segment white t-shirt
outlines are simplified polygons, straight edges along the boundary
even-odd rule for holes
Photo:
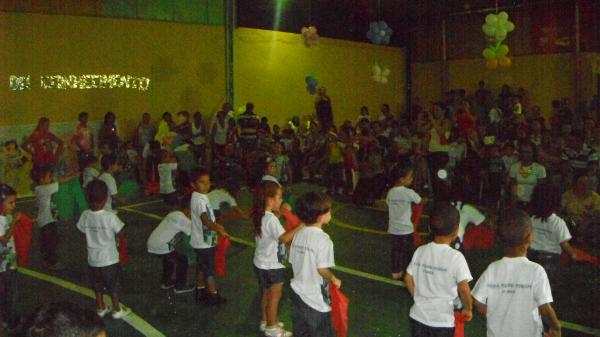
[[[269,175],[264,175],[261,179],[262,182],[266,181],[270,181],[275,183],[279,185],[281,185],[277,178],[273,176]]]
[[[236,207],[237,203],[235,199],[230,193],[223,189],[214,189],[207,194],[209,200],[211,205],[213,206],[213,210],[220,210],[221,204],[226,204],[230,207]]]
[[[525,202],[530,202],[533,191],[539,179],[543,179],[546,178],[546,172],[545,167],[535,162],[528,166],[522,166],[521,161],[515,163],[511,166],[509,171],[510,177],[516,180],[517,186],[517,195],[518,201]]]
[[[279,182],[286,183],[288,180],[288,171],[287,171],[289,163],[289,157],[285,155],[277,155],[279,156],[274,156],[274,160],[277,164],[276,173],[275,172],[276,177]]]
[[[160,180],[160,194],[169,194],[175,192],[176,190],[173,183],[173,176],[172,174],[174,170],[177,170],[177,163],[161,163],[157,165],[157,168]]]
[[[88,254],[88,264],[92,267],[105,267],[119,262],[119,254],[117,249],[117,245],[115,237],[124,227],[124,223],[113,212],[103,209],[98,211],[87,210],[83,212],[77,224],[77,228],[86,235],[87,248]]]
[[[261,236],[255,236],[256,246],[253,262],[257,268],[267,270],[284,268],[286,267],[282,264],[285,258],[286,251],[285,244],[279,240],[279,237],[285,233],[285,231],[278,218],[271,212],[267,211],[261,221]]]
[[[228,123],[226,120],[223,127],[221,127],[218,121],[214,124],[216,125],[215,130],[214,139],[214,143],[217,145],[224,145],[226,144],[228,129]]]
[[[147,241],[148,252],[155,254],[167,254],[174,251],[179,236],[179,232],[189,236],[191,233],[191,221],[182,211],[174,211],[169,213],[153,231]]]
[[[308,306],[320,312],[327,312],[331,311],[328,283],[318,272],[318,268],[331,268],[335,266],[333,244],[328,234],[324,232],[321,228],[308,226],[301,229],[296,233],[292,242],[290,250],[289,261],[292,266],[294,276],[291,282],[291,287]]]
[[[550,285],[545,270],[539,265],[530,261],[525,257],[510,258],[505,257],[498,261],[491,263],[478,280],[472,292],[473,297],[479,302],[487,305],[487,337],[523,337],[542,336],[543,330],[542,321],[538,311],[538,307],[553,301]]]
[[[114,195],[118,194],[118,191],[116,181],[112,175],[110,173],[104,172],[98,178],[98,180],[104,181],[107,186],[108,190],[108,198],[104,206],[104,210],[110,211],[116,213],[118,212],[115,210],[113,210],[112,199],[112,195]]]
[[[464,204],[464,206],[462,202],[457,202],[454,207],[459,211],[460,217],[460,221],[459,225],[458,236],[461,242],[463,242],[463,239],[466,228],[471,223],[477,226],[485,221],[485,216],[476,208],[468,204]]]
[[[533,250],[557,254],[561,254],[562,250],[560,243],[570,240],[572,238],[568,228],[564,220],[555,214],[551,214],[546,221],[542,221],[542,219],[535,217],[531,217],[532,223],[532,241],[530,248]]]
[[[11,237],[6,244],[0,243],[0,272],[4,272],[8,269],[14,269],[16,266],[16,251],[14,241],[14,237]],[[13,218],[10,216],[0,215],[0,236],[4,236],[9,229]]]
[[[37,217],[37,222],[39,229],[50,223],[57,222],[57,211],[56,206],[52,201],[52,195],[58,192],[59,186],[58,182],[54,182],[49,184],[43,185],[39,185],[35,187],[35,192],[37,203],[38,210]]]
[[[466,261],[462,253],[446,244],[432,242],[418,248],[415,252],[406,272],[413,276],[415,286],[414,303],[410,310],[409,317],[425,325],[432,327],[449,328],[454,327],[454,302],[458,295],[458,284],[463,281],[471,281],[472,277]]]
[[[88,184],[99,176],[99,173],[95,168],[91,167],[87,167],[83,169],[82,176],[82,187],[84,187],[85,188]]]
[[[210,230],[202,223],[201,216],[202,213],[206,213],[209,219],[214,222],[215,219],[212,207],[207,195],[197,192],[193,192],[191,198],[191,203],[190,207],[191,215],[191,232],[190,247],[197,249],[204,249],[211,248],[216,246],[217,235],[215,231]]]
[[[421,197],[412,189],[402,186],[398,186],[390,189],[387,195],[386,200],[389,211],[389,222],[388,233],[395,235],[405,235],[413,233],[414,229],[411,219],[412,213],[412,203],[417,204],[421,202]]]

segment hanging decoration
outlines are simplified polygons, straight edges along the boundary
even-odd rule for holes
[[[390,73],[391,72],[389,67],[387,66],[380,66],[379,63],[375,63],[372,67],[372,79],[376,82],[382,84],[387,84],[388,82],[388,77]]]
[[[308,47],[314,46],[318,43],[319,37],[318,33],[317,32],[317,27],[311,25],[307,27],[302,27],[301,32],[302,36],[303,34],[304,42],[305,46]]]
[[[312,75],[310,75],[306,77],[305,80],[307,87],[307,91],[311,94],[309,95],[313,95],[316,93],[318,84],[319,83],[317,79]]]
[[[369,30],[366,35],[369,40],[373,43],[379,45],[386,45],[390,43],[390,39],[393,32],[391,28],[387,24],[385,21],[374,21],[370,23]]]
[[[508,33],[512,32],[515,28],[514,24],[510,21],[507,13],[503,11],[497,14],[488,14],[486,17],[486,22],[482,25],[482,30],[491,43],[489,46],[484,49],[482,54],[486,61],[486,66],[491,69],[496,69],[498,66],[503,67],[509,67],[511,64],[511,60],[508,56],[509,49],[507,45],[502,43],[506,38]]]

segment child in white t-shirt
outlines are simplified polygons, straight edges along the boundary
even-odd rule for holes
[[[329,289],[329,282],[339,288],[342,282],[329,269],[335,266],[333,244],[328,234],[322,230],[322,226],[331,220],[331,200],[324,194],[316,192],[307,192],[298,199],[296,205],[297,214],[305,226],[295,234],[290,250],[289,261],[293,269],[293,277],[291,284],[293,335],[298,336],[315,336],[330,337],[334,336],[331,319],[331,303]]]
[[[109,313],[111,309],[104,304],[103,294],[107,293],[111,298],[112,304],[112,318],[119,319],[130,313],[130,309],[124,307],[119,303],[120,281],[121,268],[119,262],[119,255],[116,238],[121,236],[124,225],[117,215],[104,207],[109,198],[108,186],[102,180],[94,180],[87,185],[86,194],[90,208],[82,213],[76,226],[86,237],[88,261],[93,288],[96,296],[97,314],[102,317]]]
[[[174,179],[173,172],[177,170],[178,166],[177,160],[175,156],[172,152],[165,150],[161,150],[161,155],[160,153],[161,161],[157,167],[158,172],[159,176],[159,191],[165,202],[168,206],[172,207],[176,207],[177,197],[176,189],[174,185]]]
[[[430,336],[453,336],[455,326],[454,303],[458,296],[462,302],[462,315],[465,321],[470,321],[472,317],[472,302],[469,283],[472,277],[465,259],[461,252],[450,247],[450,243],[456,238],[458,232],[459,214],[455,207],[448,203],[439,203],[434,206],[430,219],[430,229],[434,237],[434,241],[417,248],[406,272],[405,281],[407,289],[414,299],[414,303],[409,314],[413,337]]]
[[[239,181],[234,178],[232,178],[225,183],[223,188],[217,188],[210,191],[207,195],[218,223],[221,223],[225,221],[233,220],[243,218],[248,218],[248,216],[238,205],[236,199],[240,189]],[[223,206],[226,206],[228,210],[226,213],[223,213]]]
[[[421,203],[421,197],[413,190],[409,188],[413,181],[413,171],[411,165],[397,165],[392,168],[391,176],[395,184],[388,192],[386,199],[389,212],[389,223],[388,232],[391,236],[392,248],[392,278],[399,281],[404,276],[405,270],[409,263],[414,250],[413,237],[414,227],[411,220],[412,214],[412,203],[417,204]]]
[[[82,187],[84,188],[93,180],[98,178],[100,174],[96,168],[98,161],[96,156],[89,154],[91,155],[85,155],[82,161],[83,166],[82,175]]]
[[[190,206],[191,218],[191,231],[190,246],[195,249],[197,260],[196,285],[196,291],[195,298],[197,304],[204,302],[210,305],[217,305],[225,303],[226,299],[219,294],[216,285],[214,259],[217,241],[217,233],[222,236],[227,237],[229,236],[222,225],[217,223],[214,214],[211,204],[207,196],[211,184],[209,172],[205,169],[197,168],[191,171],[190,177],[191,185],[194,190],[191,196]]]
[[[17,192],[7,184],[0,184],[0,292],[3,297],[0,301],[0,334],[3,334],[3,325],[6,324],[10,328],[15,327],[18,323],[18,317],[16,312],[18,297],[17,259],[15,245],[13,237],[13,230],[21,215],[19,212],[15,212]]]
[[[478,280],[473,290],[474,305],[481,314],[487,318],[487,337],[503,336],[520,337],[542,336],[543,332],[542,318],[550,328],[549,335],[553,337],[561,335],[559,322],[551,304],[553,300],[550,285],[546,273],[542,267],[526,258],[527,250],[532,240],[531,219],[527,213],[517,208],[505,213],[498,226],[498,234],[505,247],[505,254],[502,259],[490,264]]]
[[[284,263],[286,252],[285,244],[289,244],[296,233],[302,226],[298,226],[286,232],[273,211],[279,210],[282,202],[282,187],[274,182],[266,181],[256,187],[254,194],[253,218],[256,246],[253,262],[254,268],[262,295],[261,308],[261,321],[259,328],[268,337],[291,337],[291,333],[283,329],[283,324],[278,321],[277,315],[279,302],[282,294],[283,284],[285,280],[285,268]]]
[[[187,277],[188,261],[186,256],[175,250],[175,247],[182,235],[190,236],[191,232],[190,207],[190,198],[189,196],[182,199],[180,207],[180,210],[175,210],[169,213],[153,231],[147,241],[147,246],[148,252],[161,258],[163,268],[161,289],[168,289],[175,287],[175,294],[186,293],[192,291],[194,287],[187,287]]]
[[[104,205],[104,209],[112,212],[117,213],[116,209],[113,209],[113,199],[122,203],[125,201],[118,193],[118,189],[116,181],[113,175],[121,170],[121,168],[117,161],[116,155],[112,154],[108,154],[103,156],[101,160],[101,164],[103,172],[97,179],[105,183],[108,189],[108,197],[107,201]]]
[[[36,197],[38,211],[37,216],[37,224],[40,229],[40,252],[42,256],[44,266],[51,270],[62,270],[66,267],[58,261],[57,252],[57,246],[59,241],[57,223],[57,211],[56,206],[52,200],[52,196],[58,192],[59,188],[58,182],[53,181],[51,169],[41,167],[34,170],[32,175],[37,185],[34,190]]]
[[[532,224],[532,241],[529,249],[528,256],[531,261],[538,263],[543,266],[548,276],[551,285],[557,285],[560,265],[560,255],[563,250],[575,261],[577,257],[569,242],[571,235],[565,221],[554,213],[559,210],[560,202],[560,195],[554,186],[550,183],[537,184],[534,190],[529,208]]]

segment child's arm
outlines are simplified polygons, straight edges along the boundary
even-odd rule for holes
[[[287,231],[279,237],[279,241],[285,244],[289,244],[292,240],[294,236],[298,231],[299,230],[304,227],[304,224],[300,224],[300,225]]]
[[[5,244],[9,241],[13,234],[13,230],[15,226],[15,225],[19,220],[21,216],[21,212],[17,212],[13,217],[12,221],[9,227],[3,236],[0,236],[0,243],[1,241],[4,245]]]
[[[414,297],[415,291],[415,286],[414,279],[412,275],[408,273],[405,274],[404,280],[406,287],[412,297]]]
[[[565,242],[561,242],[560,245],[564,252],[565,252],[574,260],[578,259],[577,258],[577,256],[575,252],[569,242],[570,241],[563,241]]]
[[[341,286],[341,280],[336,277],[329,269],[330,268],[318,268],[318,272],[320,275],[338,288],[342,287]]]
[[[471,291],[467,280],[464,281],[461,281],[458,285],[458,292],[463,305],[462,314],[465,321],[470,321],[472,318],[472,310],[473,300],[471,295]]]
[[[487,314],[487,305],[480,302],[476,299],[473,299],[473,305],[481,315],[485,317]]]
[[[200,217],[203,224],[207,226],[210,230],[212,230],[216,231],[219,235],[226,237],[230,237],[230,234],[226,232],[224,227],[220,224],[212,222],[206,213],[202,213]]]
[[[549,302],[538,307],[541,316],[545,323],[550,326],[549,332],[550,337],[561,337],[561,330],[560,323],[553,308]]]

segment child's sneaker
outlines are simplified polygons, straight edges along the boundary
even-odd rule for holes
[[[108,305],[103,309],[97,309],[96,311],[98,316],[102,318],[106,316],[111,310],[111,309]]]
[[[218,305],[223,304],[227,302],[226,298],[222,297],[218,292],[216,293],[212,293],[208,292],[206,302],[209,305]]]
[[[115,319],[120,319],[130,314],[131,313],[131,309],[121,306],[120,310],[112,313],[112,318]]]
[[[265,321],[261,321],[259,326],[259,330],[262,332],[265,332],[267,326],[267,322]],[[283,328],[284,328],[284,323],[282,322],[278,322],[277,325],[278,327]]]
[[[265,337],[291,337],[293,336],[292,332],[286,330],[278,326],[274,326],[276,327],[269,327],[265,329],[264,334]]]
[[[178,288],[176,287],[174,291],[175,294],[179,294],[188,293],[193,291],[197,288],[194,286],[184,286],[180,288]]]

